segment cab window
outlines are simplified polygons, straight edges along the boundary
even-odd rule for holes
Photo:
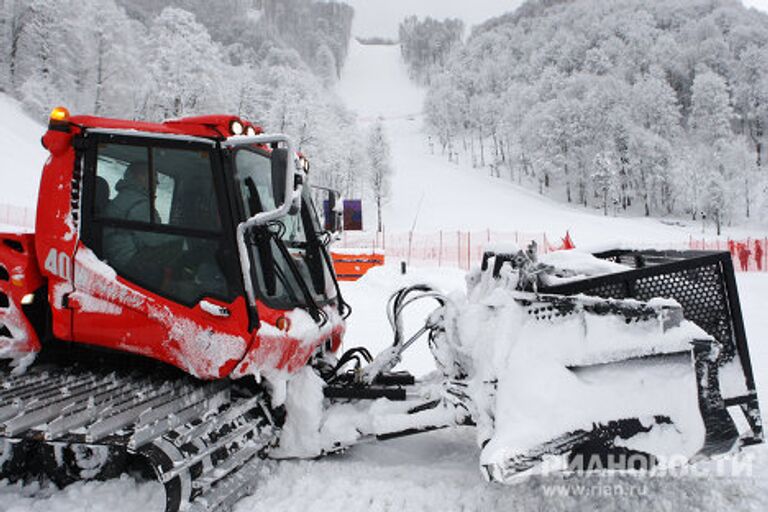
[[[256,286],[262,296],[271,306],[285,309],[305,305],[306,301],[302,291],[302,283],[306,285],[315,303],[324,304],[336,297],[336,292],[333,278],[321,254],[322,248],[308,241],[319,228],[308,188],[306,187],[300,214],[283,217],[272,224],[279,226],[276,234],[251,245],[251,257],[254,263]],[[265,153],[248,148],[239,148],[234,155],[237,180],[246,219],[260,212],[275,209],[276,205],[272,177],[271,159]],[[295,275],[294,267],[300,275]],[[286,249],[281,251],[281,245]]]
[[[224,238],[209,149],[193,149],[110,142],[98,144],[95,159],[95,173],[90,204],[92,224],[91,248],[121,276],[151,291],[191,307],[205,297],[218,298],[229,302],[239,294],[237,261]]]

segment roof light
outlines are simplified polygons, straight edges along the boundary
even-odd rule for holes
[[[238,120],[233,120],[230,124],[230,129],[232,134],[236,136],[241,136],[244,132],[244,127],[242,123]]]
[[[256,136],[257,134],[255,128],[252,126],[248,126],[246,130],[246,135],[250,137]]]
[[[50,122],[58,122],[60,123],[69,122],[70,116],[69,110],[64,107],[59,106],[53,109],[50,115]]]

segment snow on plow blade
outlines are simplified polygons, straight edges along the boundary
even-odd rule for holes
[[[435,338],[433,353],[450,382],[457,403],[467,405],[482,447],[481,464],[488,479],[509,483],[533,474],[572,469],[648,469],[657,464],[674,465],[724,453],[764,440],[760,414],[730,256],[726,253],[630,251],[615,251],[594,255],[613,266],[609,274],[576,279],[573,272],[542,264],[535,266],[533,292],[520,290],[523,272],[519,272],[520,254],[485,254],[482,271],[471,277],[467,304],[445,309],[441,334]]]

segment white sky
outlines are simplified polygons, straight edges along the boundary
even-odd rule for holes
[[[754,7],[763,11],[768,12],[768,0],[742,0],[745,5],[749,7]]]
[[[360,36],[373,36],[396,37],[399,23],[407,16],[413,14],[422,17],[427,15],[440,19],[450,17],[457,17],[465,21],[468,34],[471,27],[491,18],[513,10],[524,0],[342,0],[354,7],[356,11],[354,34]],[[768,0],[742,0],[745,5],[768,12]]]

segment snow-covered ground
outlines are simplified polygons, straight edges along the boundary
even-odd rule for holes
[[[244,499],[236,506],[236,512],[328,510],[422,511],[581,510],[748,511],[763,512],[768,506],[768,448],[761,446],[743,453],[737,460],[740,464],[754,456],[752,475],[732,477],[727,474],[704,477],[699,475],[648,478],[596,476],[563,478],[558,476],[541,477],[510,487],[488,484],[483,481],[478,466],[478,454],[473,429],[466,428],[439,432],[355,447],[344,454],[313,461],[266,462],[255,495]],[[77,484],[63,490],[0,484],[0,512],[68,512],[73,510],[95,512],[159,512],[163,510],[162,488],[152,483],[138,483],[127,477],[117,481]],[[390,292],[401,286],[418,282],[429,282],[446,290],[464,288],[462,272],[435,268],[416,269],[402,277],[393,266],[372,272],[358,283],[344,283],[343,290],[354,309],[348,339],[352,343],[364,343],[374,350],[383,349],[390,341],[383,309]],[[764,314],[765,300],[768,295],[768,275],[741,274],[738,281],[759,389],[762,397],[768,397],[768,317]],[[417,372],[428,369],[431,356],[420,346],[403,364]],[[407,321],[410,328],[417,328],[423,317],[415,312]],[[701,466],[712,475],[714,464]]]

